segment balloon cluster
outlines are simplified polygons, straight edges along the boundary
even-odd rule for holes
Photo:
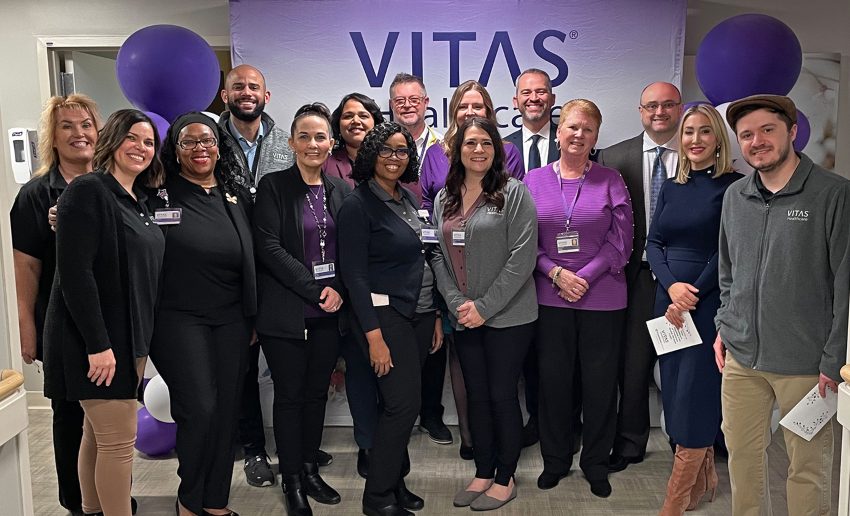
[[[153,457],[168,454],[176,445],[177,426],[170,414],[170,398],[167,386],[149,358],[146,365],[143,383],[143,397],[145,406],[139,409],[137,416],[137,436],[135,446],[138,451]]]
[[[217,92],[220,81],[220,66],[214,51],[199,35],[188,29],[173,25],[152,25],[141,29],[132,34],[119,49],[116,64],[116,75],[120,86],[126,98],[137,108],[143,111],[153,119],[161,139],[165,136],[170,123],[183,113],[190,111],[203,111],[212,102]]]
[[[744,97],[757,94],[787,95],[796,83],[802,68],[802,50],[799,40],[791,29],[781,21],[770,16],[758,14],[743,14],[725,20],[714,27],[701,42],[696,55],[696,77],[703,94],[723,115],[729,103]],[[794,147],[798,152],[804,149],[810,138],[810,127],[807,117],[798,110],[798,127]],[[736,169],[740,170],[744,162],[741,155],[733,153]],[[730,141],[736,141],[734,133],[729,129]],[[700,102],[685,104],[686,108]]]

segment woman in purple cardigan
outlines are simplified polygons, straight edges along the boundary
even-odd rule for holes
[[[597,140],[602,117],[598,107],[591,101],[576,98],[563,105],[557,131],[560,159],[542,168],[531,170],[524,179],[537,207],[538,219],[538,259],[534,274],[540,306],[536,341],[540,374],[539,429],[544,468],[537,481],[540,489],[554,488],[572,467],[572,451],[573,375],[577,367],[582,380],[583,442],[580,464],[594,496],[607,497],[612,492],[608,477],[608,455],[613,444],[616,422],[618,345],[622,333],[627,296],[623,270],[631,252],[633,233],[633,217],[629,194],[619,172],[590,161],[589,156]]]
[[[371,98],[361,93],[354,92],[343,97],[339,105],[333,112],[331,118],[331,124],[335,145],[330,155],[323,165],[322,171],[326,176],[342,178],[352,188],[356,186],[355,182],[351,177],[352,167],[363,139],[374,127],[384,122],[383,114],[375,101]]]
[[[493,102],[485,87],[476,81],[470,79],[457,87],[449,104],[449,113],[453,115],[441,145],[431,145],[422,159],[419,181],[422,189],[422,208],[432,212],[435,196],[444,187],[449,168],[449,152],[458,134],[458,128],[465,120],[475,117],[484,117],[497,124]],[[511,143],[504,142],[505,158],[505,170],[509,176],[522,180],[525,173],[521,151]]]

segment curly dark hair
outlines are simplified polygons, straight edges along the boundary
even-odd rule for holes
[[[391,121],[380,124],[367,134],[360,148],[352,170],[351,176],[357,183],[371,179],[374,175],[375,167],[380,149],[390,137],[397,133],[401,133],[405,138],[409,153],[409,157],[406,169],[398,180],[404,183],[416,182],[418,178],[419,161],[415,141],[405,127]]]
[[[328,125],[329,133],[331,130],[331,121],[330,123],[331,114],[327,106],[320,102],[316,102],[303,105],[296,111],[291,124],[290,135],[294,136],[296,123],[300,119],[307,116],[316,116],[325,120]]]
[[[220,138],[218,144],[219,158],[215,166],[214,174],[217,180],[223,187],[226,193],[248,195],[250,186],[240,172],[242,164],[238,155],[234,154],[229,145],[223,145]],[[177,136],[174,132],[175,126],[171,125],[168,130],[160,154],[160,159],[165,169],[166,178],[172,178],[180,174],[181,167],[177,160]],[[207,116],[199,112],[192,112],[183,114],[197,114]]]
[[[344,147],[345,143],[341,136],[340,125],[341,118],[344,106],[350,100],[354,100],[362,104],[365,109],[369,112],[374,121],[374,126],[384,123],[384,118],[380,108],[373,99],[361,93],[355,92],[344,96],[337,107],[333,112],[331,116],[331,127],[335,144],[334,150]]]
[[[126,139],[131,128],[137,123],[146,123],[151,126],[154,136],[154,157],[150,164],[135,180],[136,184],[155,188],[160,186],[164,180],[162,160],[157,157],[157,151],[160,151],[160,139],[156,125],[148,115],[136,109],[123,109],[115,112],[110,116],[103,127],[99,132],[99,137],[95,147],[92,164],[93,170],[104,170],[110,172],[114,166],[113,156]]]
[[[461,159],[461,150],[463,146],[467,130],[472,127],[476,127],[485,131],[493,142],[494,156],[491,167],[482,180],[483,195],[487,202],[491,203],[501,210],[504,206],[504,196],[502,191],[508,181],[508,177],[504,169],[505,153],[503,144],[496,124],[488,118],[475,117],[465,121],[458,128],[450,154],[451,158],[450,167],[445,184],[446,196],[443,208],[443,218],[448,217],[456,213],[461,209],[462,201],[462,188],[464,183],[466,171]]]

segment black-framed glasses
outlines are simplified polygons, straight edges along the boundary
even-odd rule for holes
[[[385,158],[389,158],[393,156],[400,160],[408,159],[410,155],[410,149],[406,147],[395,149],[385,145],[380,147],[378,151],[378,156]]]
[[[407,103],[414,107],[418,106],[424,99],[426,97],[420,96],[410,96],[406,97],[400,96],[392,99],[391,102],[397,107],[403,107]]]
[[[184,150],[192,150],[196,149],[198,144],[200,144],[202,148],[210,148],[217,145],[217,139],[213,137],[209,137],[198,140],[189,139],[185,139],[178,142],[178,145]]]
[[[650,112],[654,112],[660,107],[665,111],[669,111],[673,109],[681,104],[681,102],[675,102],[670,101],[661,103],[651,102],[640,106],[645,110]]]

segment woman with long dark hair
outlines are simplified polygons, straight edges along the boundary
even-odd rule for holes
[[[256,284],[253,244],[250,224],[251,198],[238,171],[238,157],[226,146],[219,146],[219,129],[212,119],[197,111],[179,116],[171,125],[165,139],[161,156],[166,172],[166,186],[158,192],[156,216],[167,238],[155,332],[150,355],[169,388],[172,416],[177,424],[177,445],[179,485],[177,507],[181,515],[234,515],[227,507],[234,459],[234,442],[238,410],[256,306]]]
[[[162,180],[162,168],[156,157],[159,141],[155,126],[149,117],[139,110],[118,110],[109,118],[98,139],[92,162],[96,172],[79,176],[66,188],[59,206],[60,225],[56,237],[56,273],[47,314],[44,357],[46,395],[53,400],[79,401],[84,411],[83,432],[78,464],[83,513],[111,516],[129,516],[132,512],[130,495],[137,417],[136,393],[143,373],[153,331],[158,279],[164,251],[164,238],[150,218],[144,186],[158,186]]]
[[[363,356],[367,357],[377,380],[382,409],[374,435],[363,501],[363,513],[369,515],[408,515],[424,506],[423,500],[406,489],[404,479],[408,440],[421,406],[421,371],[433,336],[436,314],[432,311],[423,313],[418,311],[424,284],[429,281],[430,269],[425,260],[429,241],[425,219],[418,214],[418,203],[414,194],[398,183],[415,180],[418,163],[415,142],[407,131],[395,122],[387,122],[378,126],[367,135],[358,153],[352,176],[359,184],[343,203],[339,221],[339,248],[341,273],[350,298],[353,316],[351,330]]]
[[[329,155],[334,141],[331,136],[330,114],[323,103],[303,105],[294,115],[289,143],[294,152],[296,163],[289,169],[264,176],[258,187],[253,223],[258,265],[258,311],[256,329],[274,381],[274,430],[287,515],[311,514],[307,495],[320,503],[335,504],[341,501],[340,495],[323,480],[318,471],[317,453],[322,437],[329,379],[337,359],[340,339],[341,278],[337,275],[337,228],[341,203],[351,188],[341,179],[324,175],[322,166]]]
[[[380,108],[374,100],[361,93],[354,92],[344,96],[331,116],[331,124],[334,141],[334,147],[330,156],[323,166],[323,172],[328,176],[341,178],[353,188],[355,183],[351,176],[353,166],[359,149],[366,135],[376,126],[384,122],[384,118]]]
[[[532,339],[537,308],[532,272],[537,251],[537,219],[534,204],[526,187],[518,180],[507,175],[504,169],[505,152],[495,123],[487,118],[474,117],[460,124],[450,152],[451,164],[444,189],[437,195],[434,206],[434,220],[437,225],[440,244],[433,261],[438,287],[456,320],[455,345],[466,385],[476,470],[473,480],[455,496],[454,506],[469,506],[474,510],[491,510],[502,506],[516,497],[516,485],[513,478],[522,446],[522,417],[517,394],[517,384],[525,356]]]

